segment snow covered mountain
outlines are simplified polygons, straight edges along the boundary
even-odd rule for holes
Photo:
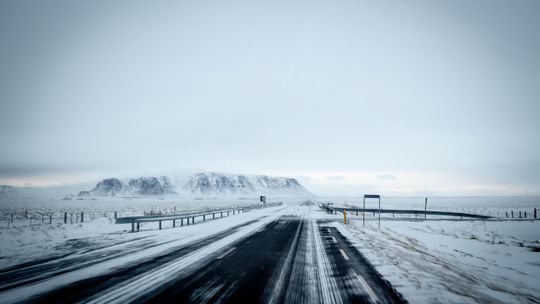
[[[14,197],[18,195],[18,192],[16,188],[12,186],[8,185],[0,185],[0,198],[10,198]]]
[[[186,177],[179,177],[171,178],[163,176],[157,177],[143,177],[128,179],[110,178],[104,179],[97,184],[92,190],[79,192],[79,197],[92,196],[151,196],[176,195],[199,196],[222,196],[271,195],[283,197],[309,197],[313,195],[294,178],[278,177],[273,177],[262,175],[256,176],[236,175],[208,172],[210,173],[199,173]]]
[[[313,195],[294,178],[278,177],[272,177],[264,175],[252,176],[215,173],[200,173],[190,176],[182,187],[185,192],[198,195],[248,195],[252,194],[290,196],[311,196]]]
[[[100,181],[92,190],[79,192],[79,196],[102,196],[131,195],[140,195],[144,196],[149,195],[160,195],[175,194],[174,187],[169,178],[162,176],[160,177],[142,177],[122,180],[117,178],[110,178]]]

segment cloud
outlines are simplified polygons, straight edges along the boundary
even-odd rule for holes
[[[333,176],[327,176],[326,179],[331,180],[337,181],[341,180],[345,180],[348,178],[342,175],[335,175]]]
[[[385,180],[396,180],[397,178],[396,176],[389,174],[381,174],[377,176],[378,179]]]

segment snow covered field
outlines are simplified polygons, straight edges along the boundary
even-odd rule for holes
[[[517,218],[519,211],[526,212],[529,218],[535,208],[540,209],[540,197],[536,196],[524,197],[428,197],[427,210],[439,211],[462,212],[479,214],[497,217],[506,217],[505,211],[510,213],[513,210]],[[425,197],[381,197],[381,208],[386,209],[415,209],[424,210]],[[362,207],[363,202],[361,195],[359,198],[333,197],[321,198],[320,200],[324,202],[332,202],[338,206]],[[378,208],[378,201],[375,199],[366,199],[366,208]]]
[[[407,221],[386,219],[381,222],[381,230],[377,229],[377,220],[367,220],[366,227],[362,227],[362,221],[357,217],[351,216],[349,225],[334,223],[374,265],[379,272],[411,303],[540,303],[540,221],[467,221],[445,220]]]
[[[95,200],[12,200],[1,202],[0,207],[0,268],[27,261],[35,258],[60,255],[81,249],[89,249],[119,242],[130,236],[125,232],[129,230],[129,225],[115,225],[114,214],[116,210],[118,217],[137,215],[142,215],[146,212],[161,213],[183,212],[236,206],[257,203],[256,198],[230,200],[210,199],[200,199],[180,200],[176,198],[112,198]],[[144,230],[157,230],[157,223],[145,223],[140,227]],[[68,213],[68,223],[64,225],[64,212]],[[84,222],[80,223],[80,212],[84,212]],[[168,228],[172,223],[164,221],[163,228]],[[49,224],[49,214],[53,215],[51,224]],[[15,215],[12,223],[10,215]],[[267,202],[277,201],[271,199]]]
[[[540,222],[526,219],[512,220],[466,221],[433,218],[429,216],[427,220],[405,217],[384,217],[379,231],[375,217],[367,216],[366,227],[362,227],[361,218],[350,214],[348,225],[342,224],[342,214],[328,214],[320,210],[306,214],[304,209],[294,207],[299,200],[287,200],[283,207],[265,209],[180,228],[157,230],[157,223],[144,224],[140,233],[128,233],[129,225],[114,225],[114,210],[119,216],[141,215],[145,212],[163,212],[168,213],[257,203],[255,198],[235,200],[206,199],[200,200],[114,198],[103,200],[8,201],[2,203],[0,210],[4,216],[0,226],[0,269],[17,264],[50,257],[82,257],[117,248],[130,252],[141,246],[156,246],[157,251],[211,235],[238,225],[246,224],[251,227],[250,221],[269,218],[258,224],[265,223],[279,215],[294,215],[326,221],[340,230],[396,289],[410,302],[473,303],[540,303]],[[494,215],[512,210],[531,212],[533,208],[540,208],[538,197],[526,198],[429,198],[427,209],[472,212]],[[36,218],[33,223],[23,215],[25,210],[30,214],[41,212],[52,212],[56,214],[85,212],[87,217],[83,223],[78,222],[63,224],[63,218],[55,219],[51,225]],[[382,208],[423,209],[424,198],[386,198],[382,197]],[[332,201],[337,206],[361,206],[361,199],[325,198],[320,201]],[[11,224],[6,217],[13,212],[17,215]],[[367,202],[367,207],[374,207],[378,203],[374,200]],[[167,229],[170,223],[164,223],[163,227]]]

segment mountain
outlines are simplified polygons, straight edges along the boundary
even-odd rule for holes
[[[0,198],[10,198],[14,197],[18,195],[18,192],[16,188],[12,186],[8,185],[0,185]]]
[[[183,186],[184,192],[199,195],[269,195],[292,196],[311,196],[313,195],[294,178],[278,177],[272,177],[264,175],[252,176],[224,174],[211,172],[209,173],[200,173],[192,175]]]
[[[79,192],[79,196],[112,196],[123,195],[127,196],[138,195],[144,196],[157,195],[162,195],[175,194],[174,186],[168,177],[160,176],[162,177],[142,177],[123,180],[116,178],[112,178],[104,179],[97,184],[92,190]]]
[[[159,177],[143,177],[128,179],[110,178],[104,179],[98,183],[92,190],[79,192],[79,197],[92,196],[153,196],[174,195],[197,196],[223,196],[270,195],[284,197],[309,197],[313,195],[294,178],[278,177],[272,177],[264,175],[252,176],[227,174],[208,172],[210,173],[198,173],[187,177],[181,177],[171,178],[163,176]]]

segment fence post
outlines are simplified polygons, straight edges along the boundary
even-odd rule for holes
[[[510,217],[508,216],[508,212],[506,210],[505,214],[506,212],[506,218]]]
[[[522,218],[522,215],[520,210],[519,213],[519,218]]]
[[[426,196],[425,201],[425,219],[427,219],[427,203],[428,199]]]
[[[114,217],[116,220],[117,216],[117,211],[114,211]]]
[[[134,232],[135,230],[135,226],[133,221],[131,224],[131,231]]]
[[[173,219],[173,228],[177,227],[175,225],[175,219]]]
[[[137,222],[137,231],[140,231],[140,222]]]
[[[534,208],[534,217],[536,220],[537,216],[537,210],[538,209]]]
[[[81,210],[81,223],[85,222],[84,221],[84,214]]]
[[[67,224],[67,212],[65,212],[64,215],[64,224]]]
[[[343,211],[344,220],[344,224],[347,224],[347,213],[345,209]]]
[[[527,218],[527,213],[528,212],[524,211],[524,218]]]
[[[159,230],[163,229],[162,228],[162,221],[159,221]]]
[[[50,214],[49,217],[49,224],[52,224],[52,214]]]
[[[514,213],[512,209],[511,212],[511,218],[514,218]]]

